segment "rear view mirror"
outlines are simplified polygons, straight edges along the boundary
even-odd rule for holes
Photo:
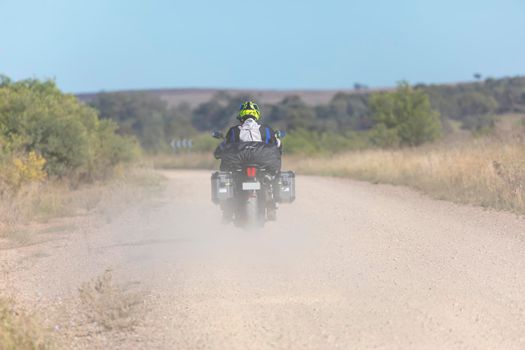
[[[217,139],[224,139],[224,135],[220,131],[214,130],[212,133],[212,137],[216,138]]]
[[[286,136],[286,132],[284,131],[278,130],[275,132],[275,136],[278,138],[282,138]]]

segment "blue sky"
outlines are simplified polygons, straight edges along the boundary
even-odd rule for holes
[[[182,87],[268,88],[273,89],[318,89],[349,88],[357,81],[373,87],[390,86],[403,79],[413,83],[433,83],[471,80],[474,72],[493,77],[525,74],[525,0],[519,0],[379,0],[371,1],[223,0],[219,1],[119,0],[0,0],[0,72],[16,79],[31,77],[56,79],[60,87],[70,92],[128,89]]]

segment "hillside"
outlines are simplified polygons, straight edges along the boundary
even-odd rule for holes
[[[178,89],[163,89],[141,90],[119,91],[125,93],[135,94],[145,93],[159,97],[167,102],[170,107],[175,107],[182,103],[187,103],[193,108],[205,102],[209,101],[216,95],[220,93],[226,93],[230,95],[248,95],[253,99],[262,104],[276,104],[289,96],[299,96],[307,105],[312,106],[320,105],[329,103],[337,93],[342,92],[350,94],[360,92],[354,89],[332,90],[263,90],[249,89],[245,90],[241,89],[201,89],[193,88],[189,89],[183,88]],[[98,93],[80,93],[76,95],[81,101],[90,102],[95,98]]]

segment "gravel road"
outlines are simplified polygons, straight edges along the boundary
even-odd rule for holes
[[[298,177],[296,203],[280,207],[278,221],[267,225],[264,230],[248,232],[220,224],[220,212],[209,200],[209,173],[197,171],[163,172],[168,179],[165,194],[158,201],[131,209],[105,225],[66,237],[53,243],[31,248],[31,254],[38,256],[32,264],[21,258],[7,278],[9,290],[17,293],[19,299],[44,312],[48,323],[59,333],[63,328],[68,348],[157,349],[525,349],[525,220],[514,215],[433,200],[404,188],[338,179],[313,177]],[[78,286],[109,268],[119,281],[144,292],[144,311],[140,314],[139,323],[131,332],[87,332],[81,324],[67,319],[67,315],[78,314]]]

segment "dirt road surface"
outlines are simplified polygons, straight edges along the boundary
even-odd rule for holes
[[[512,215],[433,200],[404,188],[328,178],[298,177],[298,200],[291,205],[282,205],[277,222],[268,224],[264,230],[249,232],[221,225],[219,210],[209,200],[209,172],[180,171],[166,172],[167,188],[161,199],[133,207],[103,226],[81,227],[76,232],[36,246],[2,252],[6,282],[4,290],[43,315],[44,321],[70,348],[85,349],[461,349],[525,349],[525,220]],[[77,289],[81,284],[109,269],[119,282],[145,294],[137,327],[123,332],[95,330],[77,320],[82,312]]]

